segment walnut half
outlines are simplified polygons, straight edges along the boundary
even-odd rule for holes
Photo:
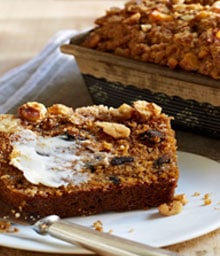
[[[99,127],[101,127],[103,130],[103,132],[111,136],[116,139],[122,138],[126,138],[129,137],[130,133],[130,129],[127,127],[125,125],[112,122],[98,121],[96,121],[95,124],[96,125]]]
[[[43,104],[36,102],[27,102],[27,103],[20,106],[18,110],[18,113],[19,117],[25,120],[30,122],[37,123],[41,121],[46,115],[47,114],[47,110],[45,106]]]
[[[183,205],[180,201],[174,201],[168,204],[165,203],[160,205],[158,208],[159,211],[161,215],[168,216],[170,216],[178,214],[182,211]]]
[[[138,100],[133,103],[134,107],[136,110],[141,116],[144,120],[148,120],[151,116],[156,115],[154,116],[159,116],[161,114],[162,108],[156,104],[154,103],[150,103],[142,100]]]
[[[177,194],[179,195],[175,195],[173,201],[168,204],[165,203],[160,205],[158,208],[159,211],[161,215],[168,216],[170,216],[178,214],[181,212],[182,212],[183,206],[188,202],[186,197],[185,194]]]

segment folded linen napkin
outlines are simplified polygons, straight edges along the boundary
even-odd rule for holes
[[[15,113],[18,106],[28,101],[37,101],[41,102],[47,106],[57,103],[65,104],[74,108],[79,106],[88,105],[92,103],[86,87],[78,69],[77,65],[73,58],[60,52],[60,46],[65,43],[69,43],[70,38],[77,34],[77,31],[71,30],[64,30],[56,33],[48,42],[41,52],[35,57],[26,63],[9,71],[0,78],[0,113]]]

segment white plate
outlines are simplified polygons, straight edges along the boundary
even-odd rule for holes
[[[103,224],[104,231],[109,232],[111,229],[113,234],[136,241],[158,247],[165,246],[181,242],[203,235],[220,227],[220,188],[219,184],[220,176],[220,164],[204,157],[189,153],[182,152],[178,152],[180,172],[180,178],[178,187],[175,193],[185,193],[188,201],[183,210],[180,214],[168,217],[159,216],[157,209],[154,209],[121,213],[104,214],[87,217],[70,218],[71,221],[87,226],[91,226],[95,221],[100,220]],[[84,254],[85,250],[50,237],[38,235],[30,227],[18,226],[20,232],[12,234],[0,234],[0,245],[8,247],[37,251],[55,253],[63,253]],[[203,196],[209,192],[212,204],[204,206]],[[195,192],[200,192],[199,196],[194,195]]]

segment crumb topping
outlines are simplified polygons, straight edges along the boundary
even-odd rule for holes
[[[44,167],[38,169],[45,169],[46,164],[51,170],[56,170],[59,165],[61,169],[64,167],[62,182],[56,185],[66,184],[71,180],[69,174],[65,174],[65,168],[69,169],[73,167],[77,172],[81,169],[85,169],[80,175],[85,177],[81,179],[86,181],[90,175],[85,175],[86,171],[90,173],[95,171],[98,172],[111,163],[114,169],[116,158],[118,165],[122,165],[126,174],[125,163],[131,162],[133,167],[137,164],[135,160],[135,154],[140,158],[139,153],[134,152],[131,146],[134,142],[137,151],[144,152],[152,156],[152,161],[146,164],[153,165],[153,169],[166,169],[166,164],[169,164],[171,156],[166,155],[160,156],[153,149],[155,145],[164,147],[166,141],[172,137],[173,133],[165,135],[166,131],[170,128],[169,119],[161,113],[161,109],[155,104],[148,103],[143,101],[136,101],[133,107],[126,104],[121,105],[118,109],[101,106],[92,106],[80,108],[73,111],[72,109],[58,105],[51,106],[46,113],[44,108],[41,103],[38,107],[36,102],[33,104],[29,103],[19,108],[19,115],[23,126],[23,130],[13,134],[11,138],[13,149],[10,155],[10,163],[21,170],[26,158],[30,165],[33,154],[35,161],[35,169],[38,168],[37,163],[43,163]],[[26,114],[36,112],[43,109],[43,114],[34,115],[40,119],[34,122]],[[34,184],[41,182],[46,185],[46,182],[42,182],[42,174],[38,171],[39,181],[33,181]],[[146,116],[147,122],[143,118],[138,125],[135,119],[141,120],[139,114],[142,117]],[[20,111],[30,107],[34,111]],[[68,163],[68,158],[73,164]],[[157,130],[153,127],[157,124]],[[124,160],[129,158],[129,162]],[[21,113],[27,113],[23,116]]]
[[[179,68],[189,71],[195,71],[202,74],[210,76],[216,79],[220,78],[219,46],[220,38],[220,6],[219,1],[211,0],[160,0],[156,1],[146,0],[139,1],[135,0],[130,0],[125,3],[124,8],[112,8],[106,11],[106,15],[96,19],[95,24],[96,26],[82,44],[86,47],[131,58],[145,62],[149,62],[169,67],[171,69],[175,69]]]
[[[133,106],[123,104],[117,108],[102,106],[92,106],[84,107],[74,110],[65,106],[58,104],[52,106],[47,109],[44,105],[36,102],[30,102],[23,105],[19,108],[19,118],[15,119],[17,123],[20,122],[20,128],[10,136],[10,144],[12,147],[9,157],[10,165],[15,167],[22,172],[25,178],[34,185],[42,184],[49,187],[54,187],[67,186],[71,184],[79,185],[83,183],[88,183],[96,173],[95,184],[99,180],[105,183],[119,184],[125,180],[129,184],[131,174],[136,181],[150,182],[173,174],[165,171],[174,163],[171,159],[176,156],[168,148],[164,148],[168,140],[172,141],[171,147],[175,150],[175,140],[173,137],[173,132],[170,128],[170,120],[165,114],[161,113],[161,108],[155,104],[140,100],[134,102]],[[155,146],[168,153],[161,154]],[[139,163],[141,160],[144,164],[140,170]],[[150,161],[144,161],[146,153]],[[3,121],[0,125],[4,125]]]

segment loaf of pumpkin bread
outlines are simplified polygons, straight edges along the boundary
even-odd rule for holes
[[[112,8],[106,12],[105,16],[96,19],[94,28],[82,44],[83,46],[94,49],[139,60],[144,62],[153,63],[163,66],[167,66],[172,69],[192,71],[198,73],[209,76],[215,79],[220,79],[220,1],[212,0],[131,0],[126,3],[123,8]]]

